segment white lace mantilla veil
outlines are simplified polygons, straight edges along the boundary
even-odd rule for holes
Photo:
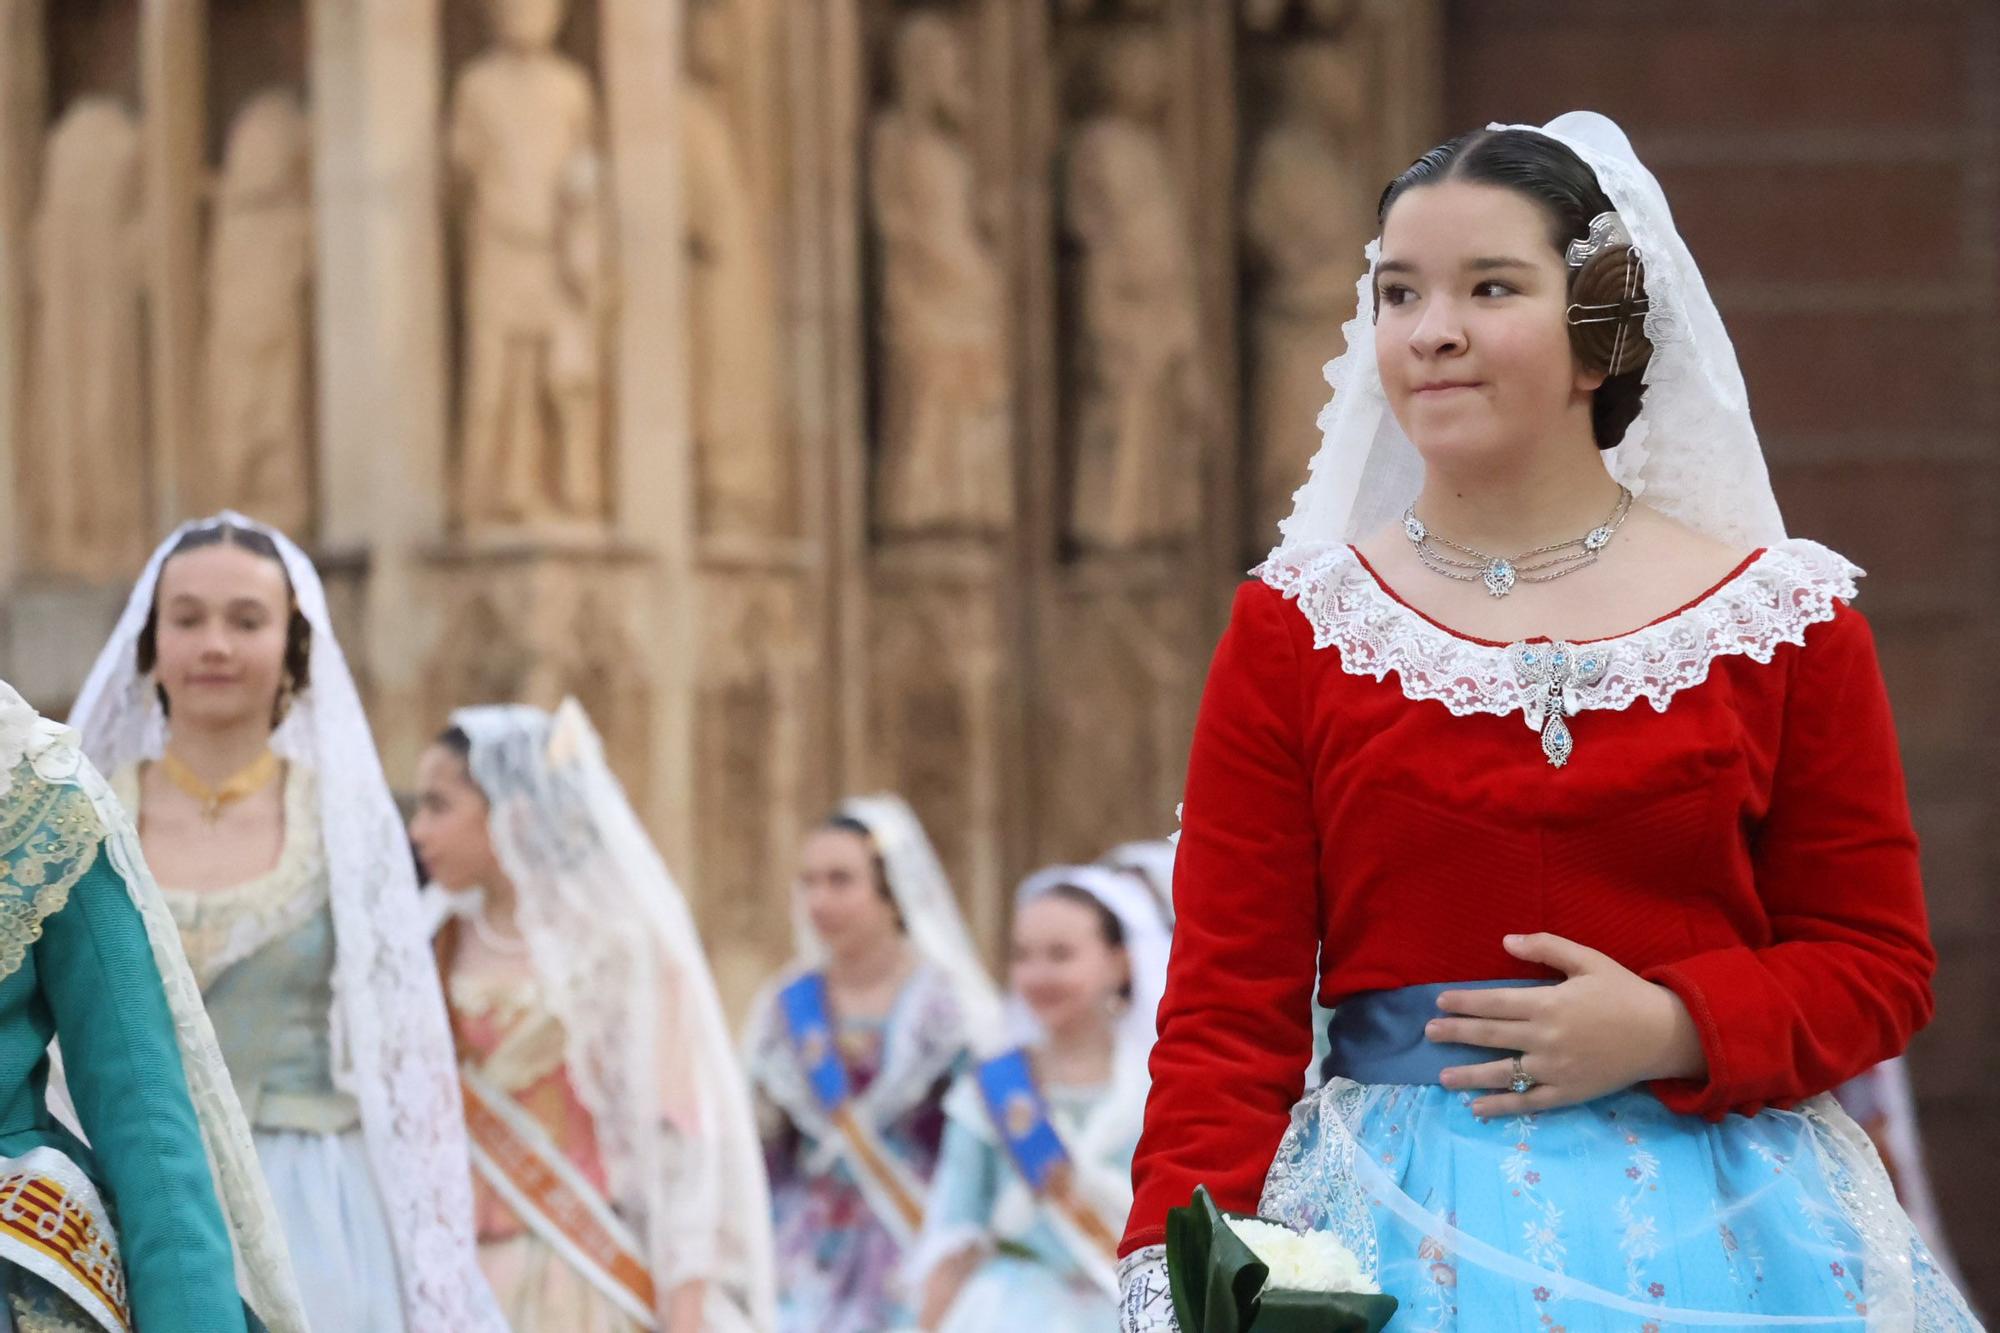
[[[1746,388],[1729,335],[1655,178],[1637,158],[1620,126],[1598,113],[1581,111],[1561,115],[1544,126],[1493,124],[1489,128],[1539,133],[1566,145],[1591,167],[1643,257],[1649,306],[1644,328],[1655,349],[1642,375],[1646,388],[1641,411],[1618,447],[1605,452],[1606,469],[1640,499],[1707,536],[1745,549],[1778,543],[1786,534],[1749,410]],[[1317,419],[1324,438],[1263,571],[1275,584],[1333,544],[1356,540],[1399,517],[1421,490],[1422,460],[1390,410],[1377,367],[1372,295],[1373,267],[1380,256],[1379,237],[1367,246],[1368,269],[1358,281],[1356,316],[1342,328],[1346,348],[1324,371],[1334,394]]]
[[[1172,929],[1175,918],[1172,892],[1174,864],[1177,856],[1177,834],[1176,837],[1131,842],[1118,845],[1104,855],[1098,864],[1139,876],[1143,879],[1157,898],[1168,929]]]
[[[917,953],[946,977],[958,1002],[965,1030],[973,1034],[996,1031],[1003,1012],[1001,995],[978,952],[941,863],[916,814],[900,795],[881,794],[847,798],[835,812],[864,825],[869,831],[908,936]],[[823,966],[827,953],[795,895],[793,905],[794,935],[799,964],[808,967]]]
[[[5,682],[0,682],[0,800],[6,796],[16,767],[25,758],[44,782],[77,787],[88,797],[104,830],[103,852],[122,879],[142,919],[171,1014],[182,1063],[219,1202],[235,1256],[239,1291],[272,1333],[309,1333],[282,1230],[244,1117],[169,908],[144,859],[132,821],[101,774],[86,760],[73,730],[42,718]],[[74,1117],[58,1074],[52,1075],[51,1106],[67,1124]]]
[[[711,1292],[705,1327],[718,1333],[773,1327],[775,1308],[770,1204],[751,1101],[689,907],[603,756],[601,740],[580,705],[567,699],[554,714],[521,705],[459,710],[451,719],[471,739],[470,773],[490,804],[489,825],[500,862],[517,889],[517,917],[547,1003],[565,1031],[567,1073],[591,1115],[614,1199],[646,1247],[650,1268],[661,1293],[690,1279],[706,1279]],[[682,1138],[663,1133],[662,1099],[685,1111]],[[685,1063],[687,1078],[670,1077],[660,1066],[660,1054]],[[732,1303],[731,1315],[715,1308],[718,1296]]]
[[[137,671],[136,648],[167,556],[188,531],[225,524],[265,534],[277,545],[300,612],[312,626],[310,680],[271,739],[274,750],[316,774],[336,945],[331,1023],[335,1083],[357,1100],[375,1184],[391,1226],[406,1319],[413,1333],[468,1333],[506,1328],[478,1264],[473,1229],[470,1168],[455,1061],[443,998],[419,905],[414,865],[406,834],[381,766],[360,696],[335,636],[321,581],[309,558],[282,533],[238,514],[227,512],[183,525],[154,552],[78,698],[71,719],[91,760],[107,775],[130,763],[159,757],[167,727],[151,678]]]

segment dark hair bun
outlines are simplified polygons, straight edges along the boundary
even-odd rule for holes
[[[1653,350],[1643,328],[1648,307],[1644,264],[1638,252],[1628,245],[1611,244],[1588,257],[1571,278],[1568,317],[1573,348],[1584,366],[1613,377],[1644,370]]]

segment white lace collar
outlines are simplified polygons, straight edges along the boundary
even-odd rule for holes
[[[1566,716],[1585,709],[1623,710],[1641,698],[1663,713],[1678,692],[1703,683],[1716,658],[1740,654],[1767,664],[1781,643],[1802,644],[1808,626],[1833,618],[1835,602],[1853,599],[1862,570],[1832,550],[1809,540],[1791,539],[1764,549],[1716,589],[1683,610],[1630,633],[1573,646],[1580,673],[1559,686]],[[1550,683],[1532,670],[1547,654],[1521,661],[1523,645],[1504,646],[1462,636],[1424,617],[1391,596],[1350,545],[1322,548],[1280,565],[1268,562],[1256,571],[1263,581],[1294,601],[1313,629],[1315,648],[1335,647],[1345,672],[1383,680],[1394,672],[1407,699],[1440,701],[1453,715],[1528,713],[1536,729]]]

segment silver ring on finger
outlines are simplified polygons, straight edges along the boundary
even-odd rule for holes
[[[1517,1054],[1511,1060],[1512,1076],[1509,1086],[1513,1094],[1526,1094],[1538,1085],[1538,1080],[1524,1069],[1523,1056]]]

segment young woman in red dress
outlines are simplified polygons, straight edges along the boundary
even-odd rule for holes
[[[1212,666],[1194,743],[1175,881],[1178,922],[1123,1263],[1126,1330],[1173,1328],[1161,1249],[1166,1213],[1205,1183],[1223,1207],[1335,1232],[1402,1304],[1393,1329],[1973,1328],[1975,1320],[1911,1229],[1866,1138],[1824,1093],[1902,1047],[1931,1015],[1932,950],[1894,731],[1868,625],[1850,605],[1860,570],[1824,546],[1787,537],[1763,464],[1732,346],[1656,183],[1611,121],[1577,112],[1542,127],[1493,127],[1434,149],[1390,185],[1323,425],[1326,442],[1260,581],[1243,586]],[[1324,1087],[1301,1101],[1315,988],[1334,1012]]]

